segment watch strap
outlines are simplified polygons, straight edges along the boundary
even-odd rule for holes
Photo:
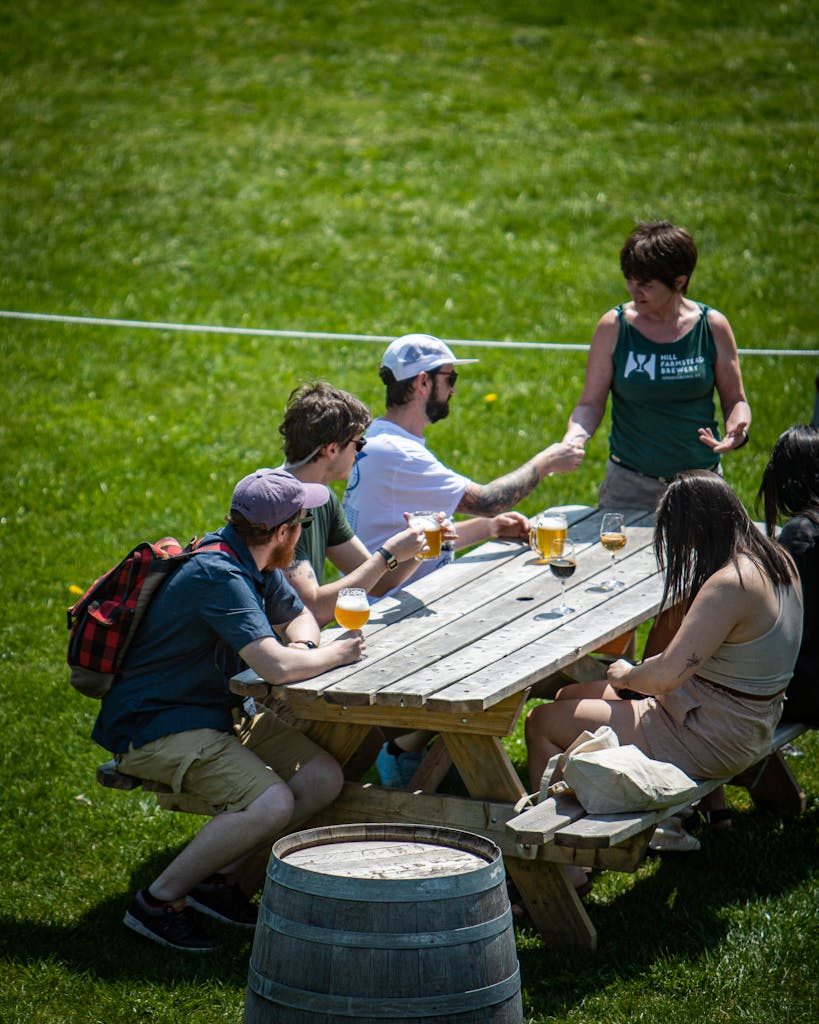
[[[383,545],[377,549],[377,553],[383,556],[387,565],[388,569],[393,570],[398,566],[398,562],[394,555],[387,549]]]

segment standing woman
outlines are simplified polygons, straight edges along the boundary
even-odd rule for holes
[[[802,583],[804,595],[804,623],[801,647],[791,681],[787,689],[783,718],[804,723],[819,729],[819,427],[792,426],[777,439],[764,472],[757,498],[757,506],[762,500],[768,536],[774,537],[778,517],[790,517],[781,530],[778,540],[788,551],[796,564]]]
[[[620,264],[631,299],[606,313],[599,321],[590,346],[583,392],[569,419],[564,442],[585,445],[603,419],[609,392],[612,396],[610,457],[599,493],[599,507],[636,507],[654,509],[672,476],[689,469],[719,470],[721,454],[747,444],[751,413],[743,387],[736,344],[730,324],[723,314],[685,296],[698,257],[694,239],[686,230],[664,221],[638,224],[621,249]],[[726,434],[720,439],[714,408],[714,389],[718,393]]]

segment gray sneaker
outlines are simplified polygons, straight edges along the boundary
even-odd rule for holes
[[[197,923],[186,906],[184,899],[156,908],[149,906],[143,895],[143,890],[139,890],[135,895],[123,919],[123,923],[137,933],[161,945],[185,952],[198,953],[208,953],[216,949],[217,945]]]
[[[230,884],[217,876],[195,886],[188,894],[187,903],[189,907],[225,923],[254,930],[258,917],[258,907],[252,903],[237,884]]]

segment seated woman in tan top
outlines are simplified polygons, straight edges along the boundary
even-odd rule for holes
[[[604,723],[611,726],[623,744],[633,743],[654,759],[672,762],[694,778],[717,778],[741,772],[765,754],[782,712],[783,696],[800,648],[803,594],[793,562],[783,548],[758,531],[729,485],[715,473],[698,470],[681,474],[672,481],[657,510],[654,545],[659,565],[667,571],[662,606],[681,610],[679,625],[664,650],[635,665],[620,659],[609,667],[606,681],[566,688],[560,699],[532,710],[526,724],[530,781],[536,789],[550,756],[567,748],[584,729],[592,731]],[[647,696],[641,700],[622,700],[618,691],[627,689]]]

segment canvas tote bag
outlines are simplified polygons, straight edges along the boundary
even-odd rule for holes
[[[588,813],[602,814],[660,809],[687,802],[697,791],[697,783],[675,765],[651,759],[634,745],[620,745],[617,735],[609,726],[601,726],[593,733],[584,730],[564,753],[555,755],[550,759],[541,782],[540,799],[561,794],[574,795]],[[562,779],[551,782],[557,773]]]

